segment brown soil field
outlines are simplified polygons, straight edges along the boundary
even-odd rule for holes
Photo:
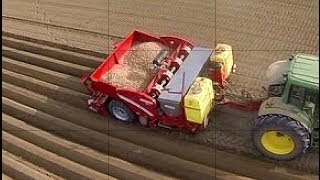
[[[3,2],[3,43],[2,47],[3,57],[3,111],[4,115],[43,130],[47,130],[50,135],[93,149],[104,155],[116,156],[139,165],[134,165],[135,168],[146,167],[153,170],[158,168],[163,173],[173,176],[173,169],[164,168],[174,165],[166,164],[163,158],[182,158],[174,164],[177,169],[177,177],[191,178],[196,177],[228,176],[216,169],[213,174],[207,167],[216,168],[255,178],[273,177],[296,177],[287,167],[318,174],[319,160],[318,152],[310,152],[301,158],[288,162],[270,162],[255,156],[250,139],[250,129],[255,113],[230,110],[226,107],[219,107],[214,113],[208,130],[194,137],[178,132],[171,132],[161,129],[157,132],[151,132],[134,125],[124,125],[98,116],[86,110],[86,92],[79,79],[85,72],[92,72],[102,61],[112,49],[111,45],[116,40],[124,37],[135,28],[163,35],[167,34],[188,37],[200,45],[212,47],[218,42],[228,43],[233,46],[238,72],[232,76],[233,85],[239,89],[248,88],[250,92],[259,94],[261,86],[264,82],[264,71],[271,62],[283,59],[293,52],[309,52],[318,54],[318,1],[312,1],[252,1],[210,1],[178,1],[170,3],[165,1],[147,1],[135,0],[128,3],[120,1],[94,1],[89,4],[79,1],[27,1],[16,0]],[[16,156],[35,157],[34,160],[24,160],[42,168],[59,177],[87,177],[92,174],[113,177],[122,179],[117,168],[107,173],[85,160],[78,162],[70,156],[65,156],[52,149],[49,141],[34,139],[35,135],[23,136],[7,129],[2,130],[8,134],[3,140],[8,146],[3,152],[8,152]],[[134,156],[135,151],[125,151],[126,146],[119,146],[120,142],[114,141],[112,153],[101,145],[110,143],[101,140],[109,136],[139,145],[139,149],[148,148],[162,153],[150,161],[165,163],[159,166],[144,159],[154,154],[146,150],[147,155]],[[66,122],[98,132],[101,135],[67,132],[50,131],[48,124],[60,122]],[[8,155],[5,175],[14,178],[11,172],[20,172],[18,177],[33,176],[33,168],[25,165],[13,166],[12,164],[22,164]],[[54,151],[58,159],[46,159],[20,147],[15,142],[24,142],[34,144],[34,148],[40,148],[38,152]],[[54,162],[60,158],[74,165],[65,168]],[[137,176],[148,177],[150,175],[129,172],[129,180]],[[205,165],[193,173],[187,171],[194,167],[194,163]],[[66,172],[62,175],[57,172],[53,172],[50,163]],[[183,151],[178,147],[187,142],[189,148]],[[71,128],[58,123],[53,128]],[[96,136],[101,144],[89,141]],[[251,167],[257,168],[257,172],[245,171]],[[150,170],[144,170],[157,176],[162,176]],[[235,154],[233,159],[227,152]],[[81,167],[84,171],[77,169],[72,167]],[[86,159],[83,152],[81,159]],[[233,160],[228,163],[228,157]],[[189,153],[200,154],[193,156]],[[152,142],[159,142],[158,146]],[[41,146],[45,141],[47,145]],[[130,156],[124,155],[129,152]]]
[[[64,63],[59,63],[63,54],[69,57],[65,62],[70,63],[80,56],[84,57],[88,56],[80,53],[71,52],[42,44],[38,44],[15,38],[4,36],[3,53],[3,68],[2,72],[3,78],[3,115],[4,119],[2,123],[4,133],[9,134],[7,140],[3,138],[4,150],[24,158],[34,164],[43,168],[53,174],[65,177],[86,176],[86,174],[75,174],[68,169],[53,171],[44,156],[38,157],[36,152],[26,151],[23,147],[32,143],[34,148],[40,148],[39,153],[57,154],[70,163],[80,164],[96,171],[103,172],[100,168],[105,166],[91,164],[87,157],[83,157],[86,153],[73,152],[79,148],[74,148],[78,143],[84,146],[83,149],[92,149],[111,156],[118,157],[127,161],[180,178],[191,179],[195,177],[202,177],[206,179],[214,177],[227,177],[228,173],[213,168],[228,170],[234,173],[256,178],[269,177],[289,177],[293,178],[314,176],[298,172],[292,175],[293,171],[282,166],[234,155],[215,149],[215,145],[218,145],[218,140],[211,145],[202,141],[204,137],[213,136],[212,131],[208,131],[199,136],[193,137],[183,134],[176,137],[176,132],[163,131],[159,128],[159,132],[149,131],[133,124],[122,124],[99,116],[86,110],[86,102],[87,96],[82,86],[78,85],[80,79],[75,74],[86,71],[76,65],[72,72]],[[38,131],[53,136],[60,136],[59,142],[70,141],[55,146],[52,140],[45,140],[43,134],[35,136],[31,134]],[[120,178],[122,173],[118,174],[108,166],[107,174]],[[48,52],[44,49],[50,50],[55,49],[56,53],[49,56],[40,55]],[[207,146],[181,141],[183,139],[201,142]],[[46,57],[55,59],[56,64],[46,61]],[[62,146],[73,142],[77,143],[69,148]],[[27,142],[22,148],[16,145],[23,142]],[[91,55],[88,62],[96,58]],[[219,138],[228,137],[227,133]],[[232,174],[233,178],[242,178]],[[181,146],[190,148],[180,149]],[[69,173],[58,174],[65,171]],[[12,125],[15,121],[19,124]],[[54,167],[59,169],[59,164]],[[226,142],[227,145],[234,142]],[[175,169],[169,168],[172,165]]]

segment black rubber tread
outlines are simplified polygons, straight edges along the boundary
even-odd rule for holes
[[[125,122],[131,122],[132,122],[136,119],[136,115],[134,114],[130,108],[121,101],[113,99],[113,100],[110,101],[107,106],[109,112],[112,117],[113,118],[119,121],[124,122],[124,121],[121,120],[117,118],[116,117],[112,112],[112,108],[116,106],[123,108],[127,113],[128,113],[129,117],[128,121]]]
[[[306,152],[309,147],[310,141],[310,136],[307,130],[297,121],[289,117],[280,115],[267,115],[265,116],[261,116],[256,119],[252,131],[252,138],[254,146],[261,154],[275,160],[291,160],[299,157]],[[263,133],[268,130],[275,130],[280,131],[290,136],[295,142],[295,149],[291,153],[284,155],[278,155],[271,153],[264,148],[261,143],[261,138]]]

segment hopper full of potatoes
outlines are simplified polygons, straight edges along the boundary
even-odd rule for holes
[[[127,88],[133,88],[140,91],[144,91],[157,72],[157,70],[153,68],[153,61],[156,57],[165,47],[161,44],[157,42],[137,42],[129,51],[124,57],[123,61],[119,64],[115,65],[111,71],[109,71],[103,75],[102,80],[120,87]]]

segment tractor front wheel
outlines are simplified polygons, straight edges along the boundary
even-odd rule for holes
[[[301,154],[305,153],[309,145],[310,139],[308,131],[297,121],[285,116],[277,115],[269,115],[265,116],[261,116],[257,118],[253,127],[252,132],[253,142],[255,147],[264,155],[272,159],[281,160],[290,160],[301,155]]]

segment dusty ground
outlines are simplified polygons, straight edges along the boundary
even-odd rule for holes
[[[93,1],[89,4],[79,1],[66,2],[61,0],[53,2],[47,1],[4,1],[3,16],[4,25],[3,30],[39,38],[105,53],[107,48],[111,46],[113,39],[121,38],[134,29],[139,29],[161,34],[177,35],[189,38],[203,46],[213,47],[218,42],[225,42],[233,46],[238,68],[237,74],[232,77],[237,88],[248,88],[253,92],[259,90],[263,82],[264,72],[267,66],[274,61],[285,58],[292,52],[310,52],[318,54],[319,41],[318,22],[318,1],[264,1],[249,1],[245,0],[237,1],[201,1],[201,3],[192,1],[177,1],[168,3],[168,1],[132,1],[128,2],[121,1]],[[211,146],[215,145],[220,149],[239,153],[252,154],[249,132],[254,113],[235,112],[229,113],[227,108],[221,108],[224,113],[218,112],[214,113],[211,125],[211,130],[201,134],[195,138],[177,133],[168,133],[173,137],[182,138]],[[318,155],[312,153],[299,160],[287,163],[300,169],[317,169],[319,162],[311,159],[318,159]],[[92,70],[95,66],[83,67],[78,66],[75,71],[72,66],[64,64],[64,69],[54,67],[54,63],[45,65],[56,71],[68,71],[70,75],[79,77],[83,72]],[[32,63],[39,66],[43,66],[43,61],[35,61],[33,58]],[[74,87],[78,88],[77,81],[74,79]],[[43,22],[42,25],[31,21]],[[97,64],[97,61],[92,60],[92,64]],[[62,81],[59,85],[63,86],[65,82]],[[18,19],[31,20],[27,22]],[[51,58],[46,62],[52,62]],[[49,81],[45,77],[43,81]],[[54,85],[58,82],[53,80]]]
[[[256,178],[270,177],[275,178],[316,178],[316,176],[302,173],[275,164],[262,162],[242,156],[227,153],[210,146],[202,146],[178,139],[186,136],[182,135],[176,138],[169,138],[162,134],[167,132],[153,132],[130,124],[126,125],[115,121],[108,121],[103,117],[89,112],[85,109],[87,96],[83,94],[84,90],[79,84],[81,74],[88,70],[80,65],[86,58],[89,69],[94,66],[95,57],[63,50],[43,44],[38,44],[27,41],[9,37],[7,33],[3,38],[3,83],[2,87],[3,93],[3,134],[2,141],[4,150],[21,157],[27,161],[46,170],[55,175],[69,178],[107,175],[118,178],[139,179],[146,177],[156,179],[167,177],[149,170],[143,170],[135,164],[184,179],[192,179],[196,178],[207,179],[219,178],[226,179],[239,179],[244,178],[217,169],[223,169],[234,173]],[[5,170],[10,177],[21,171],[21,166],[11,169],[7,166]],[[130,167],[126,163],[105,155],[105,154],[126,160],[134,164]],[[23,176],[33,176],[25,172]]]
[[[147,177],[152,177],[155,179],[161,178],[170,179],[170,178],[129,163],[114,157],[111,157],[75,143],[68,141],[29,125],[22,120],[13,117],[5,114],[2,114],[3,119],[2,124],[4,128],[2,139],[5,151],[3,150],[4,159],[5,166],[3,172],[14,178],[19,178],[31,176],[38,177],[44,176],[47,178],[59,179],[66,178],[88,178],[95,177],[101,179],[115,179],[111,176],[119,178],[144,179]],[[14,170],[21,170],[20,174],[15,172]],[[8,99],[4,99],[4,102],[8,102]],[[65,125],[71,127],[67,122]],[[11,165],[11,169],[6,167]]]
[[[138,29],[163,35],[168,34],[186,37],[203,46],[214,47],[216,43],[221,42],[227,43],[233,46],[238,66],[238,73],[232,77],[234,85],[242,89],[246,89],[253,93],[260,91],[263,83],[264,73],[267,66],[274,61],[287,58],[289,54],[296,52],[303,52],[318,53],[319,44],[318,19],[318,1],[314,0],[303,2],[297,0],[285,1],[276,0],[272,1],[263,0],[255,1],[241,0],[236,2],[223,0],[194,2],[190,1],[181,1],[169,2],[164,0],[160,1],[150,1],[134,0],[129,3],[125,1],[113,1],[95,0],[89,4],[79,0],[70,2],[62,0],[52,2],[47,0],[41,1],[30,1],[16,0],[12,1],[4,1],[4,17],[13,17],[57,25],[58,26],[97,32],[110,35],[114,37],[124,37],[134,29]],[[63,35],[42,31],[48,36],[73,41],[79,41],[95,47],[95,50],[105,52],[105,48],[112,50],[111,46],[105,42],[91,42],[92,37],[87,35],[77,39]],[[23,7],[18,12],[17,7]]]

